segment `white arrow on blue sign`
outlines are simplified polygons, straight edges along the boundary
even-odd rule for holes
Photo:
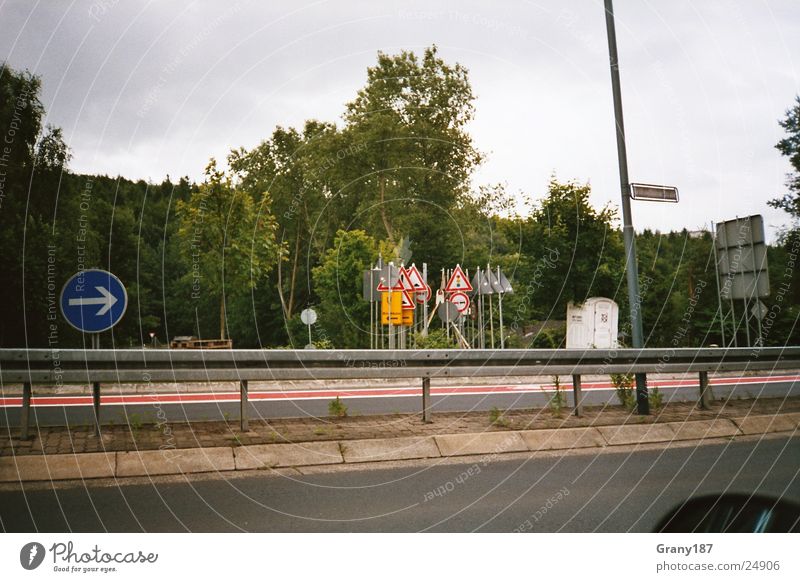
[[[116,276],[106,271],[97,269],[90,269],[76,274],[66,282],[61,292],[60,305],[62,313],[67,322],[80,331],[88,333],[97,333],[108,330],[118,323],[126,311],[128,299],[125,287]]]

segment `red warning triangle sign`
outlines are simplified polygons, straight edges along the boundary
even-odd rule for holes
[[[402,289],[409,291],[414,291],[415,287],[411,281],[409,269],[401,267],[400,271],[399,280],[402,285]]]
[[[426,289],[426,285],[422,278],[420,273],[416,266],[413,263],[410,268],[407,269],[408,278],[415,291],[423,291]]]
[[[452,274],[445,288],[446,292],[455,292],[460,291],[465,292],[469,292],[473,291],[473,287],[459,265],[457,265]]]
[[[380,282],[376,288],[377,291],[382,292],[386,292],[390,291],[390,289],[386,283],[385,279],[381,278]],[[402,280],[403,279],[402,275],[400,276],[391,290],[397,291],[405,289],[404,284]]]

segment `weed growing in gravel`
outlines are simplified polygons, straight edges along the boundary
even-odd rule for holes
[[[636,401],[633,388],[634,382],[633,374],[627,373],[629,374],[610,374],[611,381],[614,386],[616,395],[619,402],[628,412],[632,411],[636,404]]]
[[[559,376],[554,376],[553,381],[555,390],[548,403],[549,408],[554,416],[560,418],[562,415],[562,410],[567,402],[561,388]]]
[[[509,421],[505,417],[503,411],[496,407],[494,407],[490,410],[490,414],[489,416],[491,425],[505,428],[509,426]]]
[[[340,399],[338,396],[330,402],[328,406],[329,416],[340,417],[348,417],[348,409]]]

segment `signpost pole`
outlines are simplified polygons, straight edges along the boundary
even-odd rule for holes
[[[422,405],[423,409],[422,414],[422,418],[424,423],[431,423],[430,414],[430,377],[422,377]]]
[[[482,289],[482,276],[480,266],[476,270],[478,275],[477,279],[479,283],[475,290],[478,295],[478,333],[479,331],[478,344],[480,349],[485,349],[485,335],[484,312],[484,308],[483,299],[484,295]]]
[[[753,232],[753,221],[748,218],[749,228],[749,234],[751,254],[753,263],[753,288],[752,297],[755,297],[755,309],[760,308],[759,275],[759,267],[757,263]],[[762,340],[761,314],[756,317],[758,334],[755,343],[756,346],[761,346]]]
[[[725,336],[724,323],[725,325],[725,319],[723,311],[719,275],[719,265],[717,253],[717,246],[716,227],[713,221],[711,223],[711,230],[713,254],[715,263],[715,275],[717,291],[717,296],[720,321],[721,343],[722,347],[727,347]]]
[[[575,416],[582,417],[582,403],[581,380],[581,375],[573,375],[573,384],[574,406],[574,410]]]
[[[707,410],[711,408],[711,393],[709,389],[708,372],[706,371],[699,371],[699,378],[700,406],[702,410]]]
[[[500,332],[500,348],[504,350],[504,332],[503,317],[502,304],[503,292],[498,293],[499,318]],[[497,268],[497,279],[499,283],[500,277],[501,273],[499,265]]]
[[[248,414],[247,410],[248,404],[248,380],[240,380],[240,427],[242,432],[248,432],[249,430]]]
[[[21,414],[21,429],[20,440],[29,440],[30,437],[29,432],[29,424],[32,390],[32,386],[30,382],[24,382],[23,387],[22,407]]]
[[[101,432],[100,427],[100,382],[92,382],[93,394],[93,405],[95,425],[94,435],[99,437]],[[100,337],[98,333],[93,333],[91,336],[92,349],[100,349]]]
[[[619,167],[623,223],[623,231],[627,270],[627,281],[630,311],[632,343],[634,348],[643,348],[643,336],[641,316],[641,298],[639,290],[634,231],[632,221],[625,137],[621,95],[621,89],[613,7],[612,0],[604,0],[614,106],[616,126],[616,137]],[[636,373],[636,393],[638,414],[649,415],[649,404],[645,373]]]
[[[428,333],[428,303],[432,297],[428,297],[428,300],[423,303],[423,329],[422,333],[423,337],[427,337]],[[427,291],[428,279],[427,263],[423,263],[423,282],[425,283]]]
[[[120,280],[110,272],[99,269],[88,269],[79,272],[66,281],[62,289],[59,301],[62,315],[69,324],[84,334],[89,333],[92,350],[100,348],[100,332],[110,329],[120,321],[127,307],[128,297],[124,286]],[[100,382],[92,381],[92,397],[95,429],[94,436],[100,436]]]
[[[374,339],[373,335],[374,329],[374,304],[372,301],[370,295],[370,324],[369,328],[370,342],[370,350],[374,349]],[[370,281],[371,283],[371,276]]]

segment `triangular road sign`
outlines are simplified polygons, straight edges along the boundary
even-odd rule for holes
[[[406,269],[407,274],[409,280],[415,291],[423,291],[426,289],[426,285],[422,278],[420,273],[416,266],[413,263],[410,268]]]
[[[410,274],[409,269],[402,267],[401,266],[399,279],[403,290],[412,291],[416,290],[410,278]]]
[[[501,270],[499,279],[501,285],[503,289],[503,293],[513,294],[513,288],[509,281],[506,277]]]
[[[411,310],[415,309],[415,304],[413,299],[411,295],[408,291],[402,290],[402,310]]]
[[[459,264],[457,265],[452,274],[445,288],[446,292],[458,292],[456,291],[468,292],[473,290],[473,288]]]

